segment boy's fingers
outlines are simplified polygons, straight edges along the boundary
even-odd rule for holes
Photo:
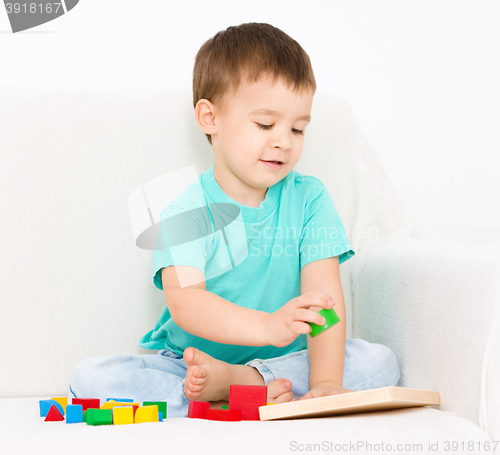
[[[335,303],[330,295],[326,293],[306,293],[301,296],[297,303],[298,307],[302,307],[307,308],[311,306],[319,306],[328,309],[332,307]]]
[[[292,329],[294,333],[301,334],[307,334],[311,332],[312,331],[312,327],[306,323],[304,322],[298,321],[294,321],[291,326]]]
[[[317,313],[311,310],[303,308],[300,308],[295,311],[296,320],[307,322],[311,322],[316,324],[319,325],[324,325],[326,322],[325,318]]]

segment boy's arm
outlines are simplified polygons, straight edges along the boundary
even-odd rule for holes
[[[219,343],[253,346],[264,346],[269,344],[268,335],[265,330],[265,319],[268,313],[262,311],[245,308],[235,304],[213,293],[206,290],[204,275],[202,271],[196,268],[188,266],[170,266],[162,269],[162,281],[164,293],[170,313],[175,323],[186,331],[197,336]],[[181,289],[176,271],[182,273],[183,281],[198,283]]]
[[[310,326],[305,322],[321,323],[322,317],[309,308],[314,306],[319,307],[330,308],[329,296],[323,292],[309,293],[290,300],[278,310],[272,313],[242,307],[224,299],[216,294],[206,290],[203,272],[195,267],[187,266],[170,266],[162,269],[162,281],[165,296],[170,313],[175,323],[184,330],[194,335],[219,343],[252,346],[263,346],[272,345],[278,347],[288,346],[298,335],[310,332]],[[177,273],[179,273],[184,283],[198,283],[180,288]]]
[[[314,397],[349,391],[342,388],[345,354],[346,332],[346,322],[345,307],[339,272],[339,256],[309,262],[303,267],[301,273],[301,294],[308,292],[325,292],[331,296],[336,303],[333,308],[341,320],[335,326],[314,338],[307,336],[310,371],[309,382],[310,391],[304,398]],[[318,311],[322,308],[314,307]]]

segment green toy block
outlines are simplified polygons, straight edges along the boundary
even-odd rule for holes
[[[87,421],[87,410],[83,411],[83,422],[86,423]]]
[[[307,323],[312,327],[312,331],[308,334],[312,337],[314,337],[322,333],[328,329],[332,327],[340,321],[340,319],[332,307],[331,309],[323,309],[317,313],[324,317],[326,321],[324,325],[320,326],[314,323]]]
[[[226,409],[229,410],[229,406],[228,405],[224,405],[223,404],[222,409]]]
[[[113,421],[112,420],[112,409],[95,409],[89,408],[87,411],[87,418],[86,423],[89,425],[112,425]]]
[[[94,409],[90,409],[90,407],[87,411],[86,418],[85,420],[88,425],[93,425],[93,413]]]
[[[111,425],[113,424],[112,413],[112,409],[100,409],[94,411],[94,425]]]
[[[161,401],[144,401],[143,404],[143,406],[157,405],[158,407],[158,411],[163,413],[164,418],[166,418],[167,414],[167,402]]]

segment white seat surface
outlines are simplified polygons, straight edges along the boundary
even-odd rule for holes
[[[0,437],[1,453],[11,455],[24,454],[51,455],[116,453],[121,455],[145,453],[192,454],[247,454],[324,453],[371,453],[383,452],[410,453],[444,453],[446,441],[458,444],[459,448],[452,453],[480,453],[477,447],[481,446],[481,453],[493,453],[484,450],[484,444],[491,439],[485,431],[468,420],[433,407],[413,408],[323,418],[274,421],[219,422],[184,418],[167,419],[162,422],[112,426],[90,426],[86,424],[68,424],[64,422],[46,422],[39,415],[39,400],[51,397],[0,398]],[[466,450],[470,440],[475,444],[475,451]],[[439,452],[429,450],[429,444],[437,444]],[[387,451],[388,443],[393,447]],[[465,443],[465,451],[460,450]]]

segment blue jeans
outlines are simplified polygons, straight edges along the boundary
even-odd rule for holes
[[[184,392],[184,384],[187,368],[183,358],[168,350],[160,350],[157,354],[141,355],[114,355],[107,357],[93,357],[83,360],[75,367],[69,389],[69,396],[81,398],[100,398],[102,403],[108,398],[132,398],[135,402],[152,401],[167,401],[167,417],[186,417],[188,412],[188,400]],[[398,361],[393,351],[387,346],[355,338],[346,340],[345,361],[342,387],[355,391],[398,385],[400,377]],[[286,378],[291,380],[294,397],[298,398],[309,392],[309,362],[307,349],[267,360],[256,359],[245,364],[256,368],[263,375],[265,385],[278,378]]]

